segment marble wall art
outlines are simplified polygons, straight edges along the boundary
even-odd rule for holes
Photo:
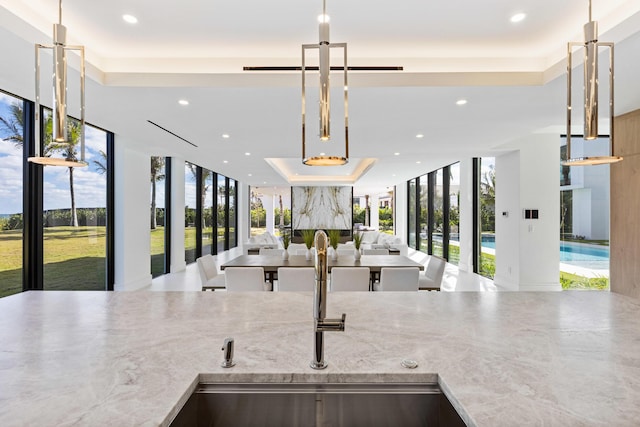
[[[294,230],[307,229],[335,229],[350,230],[352,227],[352,187],[341,186],[317,187],[292,187],[292,227]]]

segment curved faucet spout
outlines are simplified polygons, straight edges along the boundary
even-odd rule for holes
[[[346,314],[342,314],[342,319],[326,319],[327,280],[328,274],[328,259],[327,255],[328,239],[326,233],[321,230],[317,230],[314,237],[315,255],[315,271],[314,304],[315,335],[314,344],[314,359],[309,366],[315,369],[322,369],[326,368],[328,364],[324,360],[324,342],[323,333],[326,331],[344,331]]]

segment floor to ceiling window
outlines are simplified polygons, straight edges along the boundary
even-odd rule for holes
[[[214,204],[215,200],[213,195],[214,191],[214,177],[215,173],[207,169],[202,168],[202,180],[201,193],[202,203],[201,224],[202,228],[201,247],[201,255],[213,254],[214,230]]]
[[[449,178],[448,205],[449,205],[448,212],[449,233],[448,246],[448,262],[457,265],[459,264],[460,252],[460,231],[459,227],[460,199],[460,163],[456,163],[449,166],[448,171]]]
[[[69,139],[66,144],[53,142],[51,110],[42,107],[39,133],[41,141],[35,141],[35,112],[33,103],[0,93],[0,169],[1,185],[0,194],[0,243],[3,255],[0,260],[0,296],[27,290],[113,290],[114,269],[113,264],[113,134],[90,125],[85,126],[85,155],[86,167],[72,167],[44,166],[34,163],[26,163],[26,157],[34,155],[37,142],[41,155],[75,160],[81,157],[80,151],[82,128],[79,121],[69,118],[67,122]]]
[[[23,163],[24,153],[23,148],[24,136],[23,132],[24,114],[24,100],[0,92],[0,254],[0,297],[22,292],[23,236]]]
[[[196,205],[197,193],[196,188],[197,166],[189,162],[185,162],[185,233],[184,237],[185,255],[185,260],[187,264],[195,262],[196,256]]]
[[[495,274],[495,192],[496,185],[495,157],[484,157],[479,159],[480,163],[479,193],[479,219],[478,223],[480,236],[479,266],[478,273],[489,278],[493,278]]]
[[[413,180],[408,181],[407,187],[408,193],[408,198],[407,196],[408,204],[407,208],[408,214],[408,219],[407,223],[408,233],[408,243],[410,247],[416,248],[417,242],[417,235],[416,231],[417,227],[417,217],[416,200],[417,196],[416,194],[417,188],[416,179],[411,179]]]
[[[436,178],[433,202],[433,239],[432,254],[443,257],[444,256],[443,247],[444,217],[444,205],[443,170],[439,168],[436,172]]]
[[[418,178],[419,184],[418,190],[419,196],[418,208],[419,210],[418,218],[419,222],[419,249],[426,253],[430,253],[429,242],[429,207],[430,203],[429,196],[429,182],[428,175],[424,175]]]
[[[165,264],[165,235],[166,231],[165,222],[165,214],[166,210],[165,197],[165,188],[164,184],[166,179],[166,159],[163,157],[152,156],[150,163],[150,176],[151,194],[150,198],[151,202],[150,215],[151,243],[150,247],[151,253],[151,269],[152,277],[156,277],[167,272]]]
[[[233,179],[229,178],[227,187],[228,191],[227,193],[228,197],[228,221],[226,225],[228,229],[227,249],[233,248],[237,246],[237,233],[236,235],[237,221],[236,209],[237,197],[236,198],[237,190],[237,181]]]
[[[217,178],[217,202],[216,206],[217,214],[217,252],[219,253],[225,251],[225,238],[226,228],[225,228],[227,213],[227,192],[226,177],[218,173]]]
[[[389,191],[385,194],[379,195],[379,227],[380,231],[390,234],[395,234],[395,187],[389,187]]]
[[[563,289],[580,289],[603,290],[609,289],[609,265],[610,253],[609,249],[610,207],[610,165],[561,167],[560,208],[560,282]],[[571,151],[573,157],[593,156],[608,156],[609,144],[608,138],[601,138],[585,144],[581,138],[575,137],[572,141]],[[566,140],[561,138],[560,159],[566,158]]]
[[[106,271],[107,179],[107,143],[106,132],[90,126],[86,126],[85,158],[88,163],[88,167],[44,167],[43,180],[43,232],[44,290],[106,290]],[[61,145],[52,142],[50,109],[44,112],[43,153],[70,158],[79,159],[80,129],[79,121],[68,120],[69,144]]]

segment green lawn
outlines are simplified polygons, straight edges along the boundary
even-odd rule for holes
[[[571,274],[564,272],[560,272],[560,282],[563,290],[609,290],[609,278],[605,277],[588,278],[581,276]]]
[[[22,230],[9,230],[7,231],[0,231],[0,245],[2,256],[0,256],[0,297],[13,294],[22,291]]]
[[[56,290],[104,290],[106,281],[105,276],[106,272],[105,257],[106,252],[105,239],[105,227],[89,226],[80,227],[53,227],[44,229],[44,277],[45,289]],[[22,230],[0,231],[0,245],[3,255],[0,259],[0,297],[22,291]]]
[[[151,239],[150,243],[151,259],[151,272],[153,277],[156,277],[164,273],[164,237],[165,239],[164,227],[158,225],[157,228],[151,230]]]

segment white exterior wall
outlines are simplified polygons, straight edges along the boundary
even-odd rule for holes
[[[610,165],[605,165],[593,166],[571,167],[571,185],[562,188],[574,190],[573,199],[573,212],[572,235],[583,236],[588,239],[609,240],[610,204],[609,192],[610,182]],[[592,141],[585,141],[580,138],[572,138],[572,157],[597,156],[604,156],[609,155],[608,139],[602,138]]]
[[[581,188],[579,189],[574,189],[572,196],[572,209],[573,213],[572,220],[572,234],[576,236],[583,236],[587,237],[592,235],[592,196],[590,188]]]

